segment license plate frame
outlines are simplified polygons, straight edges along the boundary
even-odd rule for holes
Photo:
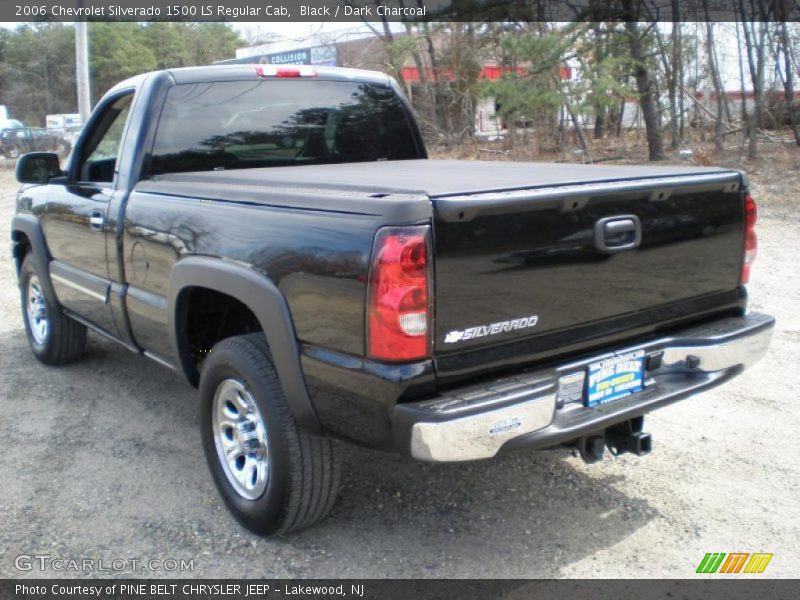
[[[645,365],[645,350],[635,350],[614,355],[589,364],[586,369],[586,382],[583,401],[584,406],[593,407],[613,402],[640,391],[644,388]]]

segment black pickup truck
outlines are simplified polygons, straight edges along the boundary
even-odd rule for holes
[[[522,448],[574,447],[587,462],[601,459],[605,450],[646,454],[651,437],[643,431],[643,414],[730,380],[766,353],[774,323],[770,316],[748,312],[745,286],[756,251],[756,208],[742,172],[715,168],[599,166],[429,160],[407,102],[395,82],[383,74],[343,69],[239,65],[158,71],[127,80],[108,92],[98,104],[63,169],[54,153],[27,154],[16,165],[20,183],[11,235],[27,336],[34,355],[48,366],[68,363],[82,356],[88,328],[181,374],[200,391],[202,440],[212,476],[230,510],[248,529],[268,535],[311,525],[331,510],[340,474],[336,438],[429,461],[468,461]]]

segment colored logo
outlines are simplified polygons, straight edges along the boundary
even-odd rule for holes
[[[770,553],[706,553],[697,568],[695,573],[708,574],[736,574],[740,573],[757,574],[763,574],[774,554]]]

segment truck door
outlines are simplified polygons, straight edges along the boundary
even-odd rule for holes
[[[60,304],[116,337],[117,332],[109,302],[111,286],[106,250],[107,221],[109,202],[116,192],[117,160],[133,96],[133,91],[125,91],[107,99],[96,111],[76,149],[65,185],[52,185],[48,197],[44,228],[53,260],[50,265],[51,278]]]

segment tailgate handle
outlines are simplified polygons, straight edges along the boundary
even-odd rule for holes
[[[600,219],[596,222],[594,228],[595,248],[601,253],[615,253],[633,249],[640,245],[642,235],[640,219],[635,215],[622,215]]]

